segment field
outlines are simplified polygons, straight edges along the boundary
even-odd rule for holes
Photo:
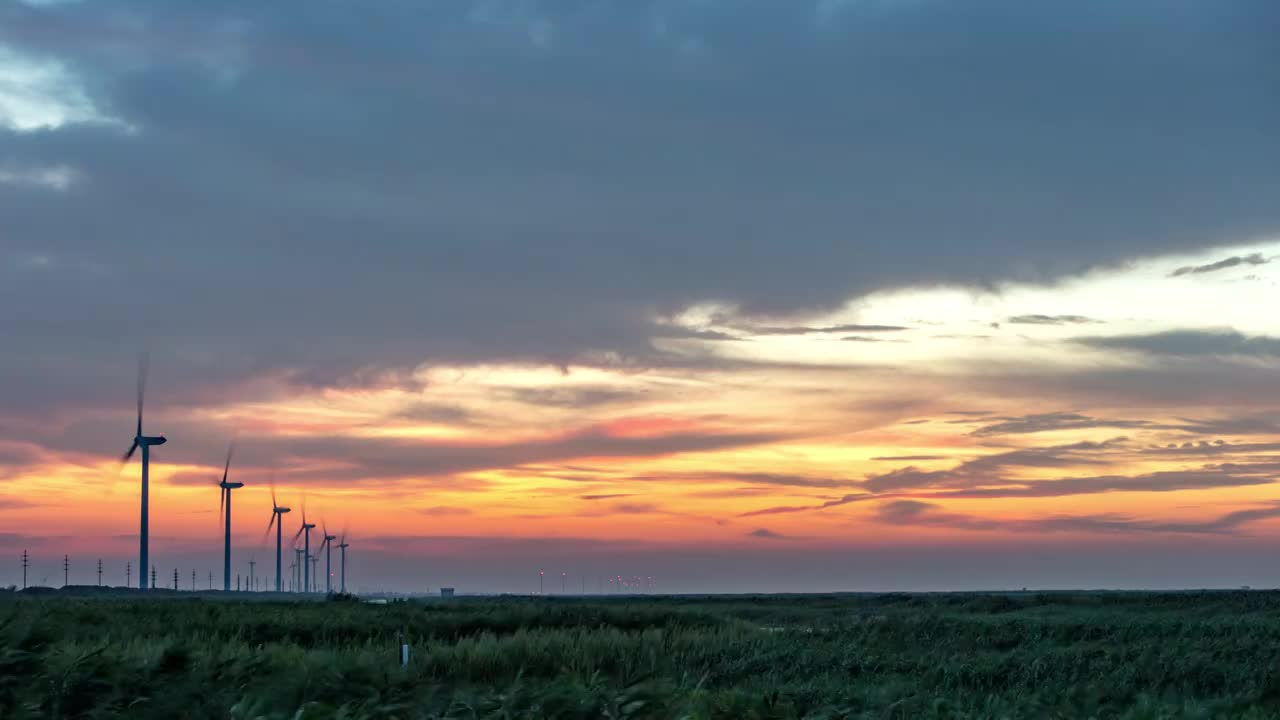
[[[1240,592],[1166,594],[1126,593],[563,599],[510,598],[437,600],[374,605],[351,602],[269,603],[203,599],[154,600],[35,598],[0,592],[0,718],[515,718],[1199,718],[1280,717],[1280,593]],[[399,636],[411,646],[411,664],[398,667]]]

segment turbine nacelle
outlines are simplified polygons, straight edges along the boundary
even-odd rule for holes
[[[291,512],[291,508],[287,507],[274,507],[273,512],[280,514],[285,514]]]
[[[231,490],[238,489],[244,487],[244,483],[238,482],[231,482],[223,481],[219,483],[219,487],[223,488],[227,490]]]

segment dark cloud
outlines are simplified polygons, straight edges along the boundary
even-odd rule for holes
[[[1177,330],[1153,334],[1076,338],[1076,342],[1098,348],[1135,351],[1160,356],[1245,356],[1268,357],[1280,356],[1280,339],[1267,336],[1247,336],[1235,330]]]
[[[1016,434],[1028,434],[1051,431],[1108,428],[1144,428],[1154,426],[1151,422],[1138,420],[1103,419],[1070,412],[1055,412],[1014,417],[998,418],[999,422],[976,429],[971,433],[979,437]]]
[[[32,134],[2,131],[6,156],[19,165],[67,164],[85,179],[63,194],[0,188],[6,243],[0,259],[0,304],[25,310],[2,315],[0,373],[6,400],[36,407],[104,403],[128,392],[109,379],[129,376],[120,348],[148,345],[166,355],[172,377],[195,393],[274,375],[317,386],[379,381],[422,363],[484,360],[657,362],[654,318],[706,300],[736,304],[747,316],[785,318],[807,309],[840,307],[851,296],[902,285],[1040,280],[1133,258],[1256,237],[1280,230],[1280,148],[1272,141],[1280,110],[1273,88],[1275,4],[1269,0],[1186,6],[1176,14],[1143,2],[1026,3],[1007,0],[832,6],[815,2],[482,3],[309,4],[120,1],[36,6],[12,2],[0,7],[0,41],[18,52],[63,62],[95,106],[135,128],[85,124]],[[49,258],[37,269],[14,261],[34,254]]]
[[[1273,484],[1276,464],[1250,464],[1246,465],[1224,464],[1192,470],[1163,471],[1134,476],[1118,476],[1114,475],[1064,478],[1050,480],[1016,481],[993,478],[990,486],[950,490],[927,494],[931,498],[969,498],[1059,497],[1063,496],[1115,492],[1171,492],[1185,490],[1254,486]]]
[[[421,402],[402,408],[395,414],[396,418],[454,425],[464,425],[474,423],[474,416],[470,411],[458,405],[454,405],[431,402]]]
[[[1055,315],[1030,314],[1014,316],[1008,318],[1004,321],[1011,324],[1056,325],[1088,324],[1101,322],[1088,317],[1076,315]]]
[[[746,326],[741,329],[752,334],[761,335],[797,335],[870,332],[895,332],[909,330],[906,326],[849,324],[813,327],[811,326]],[[872,339],[868,338],[869,341],[878,341],[878,338]],[[850,340],[846,336],[843,340]]]
[[[1011,468],[1064,468],[1103,465],[1107,463],[1105,454],[1124,445],[1122,438],[1103,442],[1083,442],[1040,448],[1025,448],[987,455],[966,461],[949,470],[924,471],[913,467],[906,467],[881,474],[868,476],[861,485],[868,491],[881,494],[909,489],[917,490],[931,488],[970,488],[1004,479],[1003,472]]]
[[[1257,252],[1246,256],[1234,256],[1208,264],[1196,266],[1184,266],[1171,273],[1170,277],[1179,277],[1187,275],[1208,273],[1244,265],[1254,266],[1268,264],[1270,260]]]
[[[894,461],[901,462],[924,461],[948,459],[947,456],[931,455],[904,455],[902,456],[881,456],[873,457],[872,460],[879,461]]]
[[[568,408],[585,408],[634,402],[645,397],[646,393],[605,387],[579,387],[575,388],[514,388],[502,392],[522,404]]]
[[[424,515],[439,517],[448,516],[465,516],[473,514],[473,510],[465,507],[447,506],[435,506],[431,507],[418,509],[417,512]]]
[[[621,514],[652,514],[664,512],[657,505],[650,503],[617,503],[610,507],[610,512]]]
[[[1280,504],[1232,512],[1204,522],[1159,522],[1140,520],[1117,514],[1107,514],[1076,516],[1053,516],[1045,518],[1004,521],[944,511],[937,504],[911,500],[886,502],[878,507],[875,516],[878,521],[898,525],[935,526],[974,531],[1001,530],[1026,533],[1046,533],[1061,532],[1117,534],[1152,533],[1161,534],[1237,534],[1243,526],[1260,520],[1280,517]]]
[[[737,517],[753,517],[780,514],[787,514],[806,511],[826,509],[876,499],[876,495],[868,493],[853,493],[834,499],[826,501],[819,505],[791,506],[777,506],[741,513]]]
[[[1179,428],[1187,432],[1205,435],[1273,435],[1280,434],[1280,418],[1273,414],[1251,415],[1210,419],[1195,419],[1181,418]]]
[[[633,494],[621,493],[611,493],[609,494],[591,494],[578,496],[580,500],[595,501],[633,497]]]
[[[747,533],[747,537],[775,540],[788,539],[788,536],[776,532],[765,528],[759,528]]]

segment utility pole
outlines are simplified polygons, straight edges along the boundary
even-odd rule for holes
[[[209,590],[212,590],[212,573],[210,570],[209,575],[209,580],[208,578],[209,586]]]
[[[102,585],[102,561],[99,557],[97,564],[98,586],[101,587]]]
[[[132,587],[131,582],[131,562],[126,562],[126,587]]]
[[[562,571],[561,575],[562,581],[562,595],[567,593],[566,585],[567,579],[567,572]]]
[[[175,591],[179,590],[179,571],[175,567],[173,576],[174,582],[174,589]]]
[[[192,575],[191,588],[193,592],[196,590],[196,571],[194,568],[192,571]]]
[[[156,581],[157,575],[154,563],[151,567],[151,589],[154,590],[157,588]]]
[[[64,587],[69,586],[69,556],[64,554]]]
[[[25,590],[27,586],[27,579],[29,563],[29,555],[27,550],[24,550],[22,557],[23,581],[22,585]]]
[[[544,595],[544,580],[545,572],[541,570],[539,572],[539,595]]]
[[[254,580],[256,579],[255,572],[255,568],[256,562],[253,560],[249,561],[250,571],[250,578],[248,590],[252,591],[253,589]]]

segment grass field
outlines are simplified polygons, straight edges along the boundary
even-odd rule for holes
[[[218,600],[35,599],[0,592],[0,718],[504,718],[531,717],[594,718],[1257,718],[1280,717],[1280,593],[1242,591],[1174,594],[917,595],[595,599],[465,599],[369,605],[349,602],[253,603]],[[402,634],[412,648],[409,668],[399,668],[397,638]]]

